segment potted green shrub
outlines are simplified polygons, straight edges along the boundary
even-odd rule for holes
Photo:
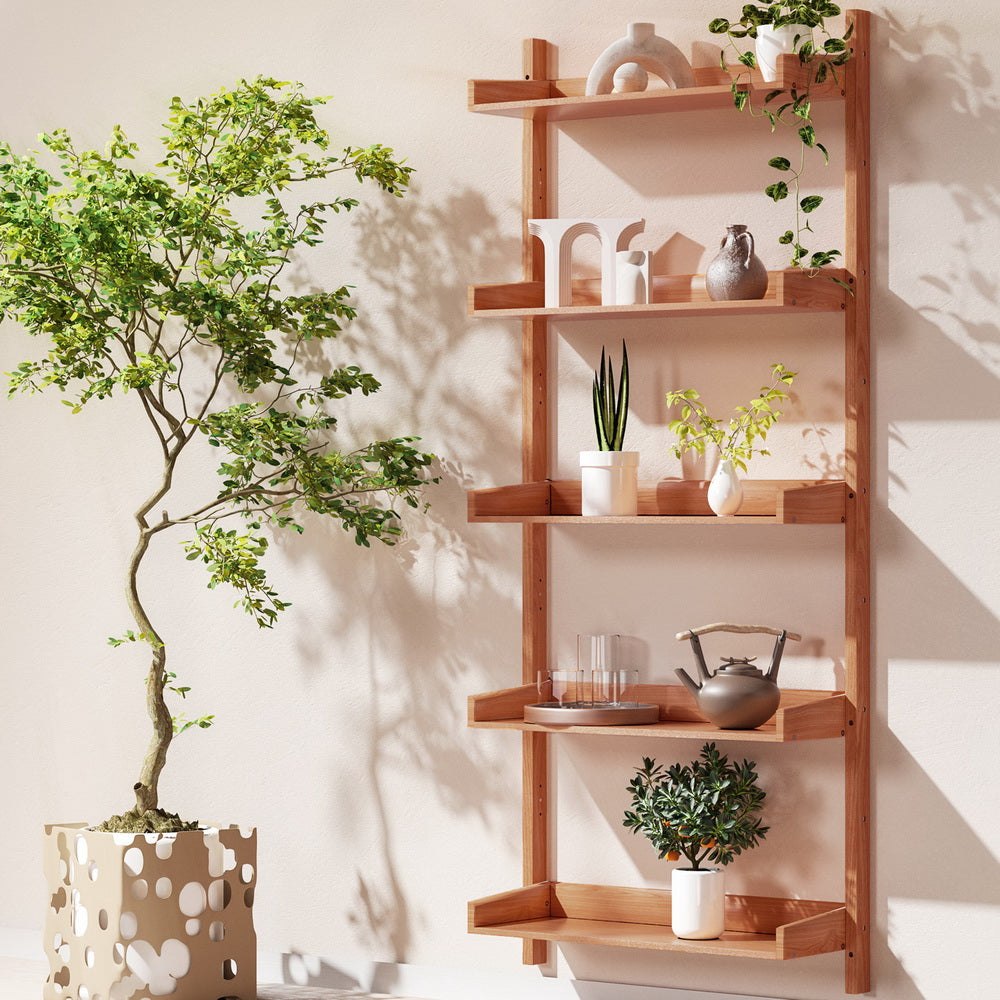
[[[830,34],[826,21],[841,14],[841,8],[828,0],[782,0],[769,4],[745,4],[739,19],[714,18],[709,25],[711,33],[727,35],[729,49],[742,70],[731,82],[735,108],[768,121],[772,131],[781,126],[793,128],[801,141],[799,160],[795,165],[785,156],[772,157],[768,162],[782,177],[766,187],[765,194],[777,203],[791,196],[795,202],[794,227],[783,232],[778,243],[792,247],[791,266],[813,273],[842,255],[838,249],[811,251],[804,245],[811,231],[810,216],[822,203],[823,197],[813,194],[803,195],[800,187],[808,150],[815,149],[829,162],[828,150],[818,139],[812,113],[812,88],[837,77],[837,71],[852,57],[848,42],[853,32],[853,24],[841,35]],[[785,53],[795,54],[803,71],[789,87],[776,87],[767,93],[761,106],[754,106],[749,81],[749,69],[759,68],[765,82],[775,81],[778,55]],[[741,47],[745,38],[756,40],[755,53]],[[728,69],[726,48],[719,53],[722,69]],[[839,279],[833,278],[838,284],[847,285]]]
[[[190,719],[170,706],[191,690],[168,659],[169,637],[158,631],[140,579],[144,558],[158,536],[182,533],[188,559],[206,564],[210,588],[227,584],[258,627],[270,628],[288,605],[269,584],[263,562],[269,529],[304,530],[303,512],[339,521],[365,547],[373,538],[392,545],[402,530],[394,502],[418,508],[433,456],[416,449],[413,436],[336,447],[331,406],[349,395],[375,393],[380,382],[356,365],[321,360],[324,347],[356,313],[347,286],[291,294],[279,282],[291,261],[321,242],[328,217],[359,204],[353,197],[292,201],[290,188],[345,172],[401,197],[412,170],[381,145],[329,153],[330,138],[314,116],[323,99],[308,97],[299,85],[261,77],[191,102],[172,99],[158,168],[143,171],[129,165],[138,150],[117,126],[105,151],[78,150],[65,130],[41,137],[56,171],[0,143],[0,312],[46,343],[43,355],[20,364],[10,377],[10,394],[56,390],[74,413],[98,400],[126,393],[160,467],[135,512],[135,547],[123,574],[134,625],[110,640],[113,645],[143,645],[150,655],[144,695],[154,732],[138,769],[132,808],[95,828],[79,823],[48,828],[46,865],[51,897],[45,947],[51,962],[46,998],[130,996],[139,989],[184,1000],[218,996],[256,998],[251,907],[255,882],[255,832],[184,821],[159,806],[159,778],[175,735],[213,723],[211,713]],[[200,445],[217,449],[220,481],[193,504],[171,492],[186,471],[180,459]]]
[[[646,757],[627,787],[632,796],[632,808],[625,811],[623,826],[647,837],[661,859],[687,861],[687,867],[673,869],[671,881],[671,927],[676,937],[701,940],[718,938],[724,930],[725,899],[724,868],[745,851],[756,847],[768,832],[760,817],[766,793],[760,788],[754,762],[745,760],[737,764],[718,752],[715,743],[705,743],[697,759],[688,764],[677,763],[666,767]]]
[[[677,458],[690,449],[703,455],[709,443],[718,449],[719,462],[709,486],[707,498],[710,507],[717,515],[728,516],[737,513],[742,502],[743,491],[736,469],[747,472],[747,464],[754,454],[769,455],[768,451],[760,446],[772,426],[783,414],[775,405],[790,397],[783,387],[791,385],[798,373],[786,369],[780,362],[769,366],[774,379],[770,386],[761,387],[759,394],[746,405],[735,407],[735,414],[726,425],[709,414],[698,392],[693,389],[674,390],[665,394],[668,406],[681,405],[680,417],[670,421],[667,427],[679,437],[672,449]]]
[[[637,513],[637,479],[639,452],[622,450],[628,415],[629,389],[629,372],[627,350],[623,339],[622,346],[622,359],[617,390],[611,358],[606,358],[603,346],[599,371],[595,371],[592,392],[593,412],[598,449],[580,452],[581,480],[581,509],[584,516],[631,516]]]

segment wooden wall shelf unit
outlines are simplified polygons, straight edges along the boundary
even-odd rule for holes
[[[522,685],[469,698],[469,726],[520,731],[523,757],[523,887],[469,904],[469,932],[522,938],[524,963],[545,963],[549,940],[729,956],[789,959],[843,950],[845,958],[845,993],[870,991],[869,782],[870,536],[869,267],[869,12],[851,9],[853,57],[812,100],[844,101],[845,179],[844,269],[830,272],[851,287],[852,295],[833,282],[786,271],[772,273],[768,298],[749,302],[710,302],[696,275],[656,275],[650,305],[601,307],[598,280],[574,281],[572,306],[544,308],[542,247],[528,232],[527,219],[549,218],[554,168],[548,157],[549,126],[576,119],[690,112],[717,115],[720,129],[733,112],[729,76],[721,67],[696,69],[695,88],[586,97],[583,80],[552,80],[550,43],[532,38],[525,43],[522,79],[469,81],[469,108],[474,112],[522,119],[522,282],[470,287],[469,315],[520,318],[522,330],[522,483],[469,491],[470,522],[520,522],[522,535]],[[641,685],[641,701],[660,705],[660,721],[641,726],[552,726],[524,722],[524,706],[536,700],[535,676],[548,665],[548,529],[551,524],[624,524],[713,526],[826,524],[844,533],[845,691],[785,691],[774,719],[751,732],[717,730],[700,715],[686,689],[676,686]],[[585,519],[580,513],[580,483],[549,479],[548,324],[553,319],[677,318],[807,314],[812,310],[842,313],[845,333],[845,476],[843,481],[745,481],[745,502],[737,517],[717,518],[707,508],[704,482],[665,481],[641,485],[638,517]],[[548,749],[550,737],[566,732],[599,736],[788,743],[829,738],[844,741],[845,873],[843,902],[728,895],[726,931],[717,942],[680,941],[670,933],[669,891],[554,882],[549,869]],[[768,90],[788,85],[799,71],[796,57],[781,57],[778,83],[765,84],[755,76],[749,86],[760,101]]]
[[[469,905],[469,932],[516,937],[531,941],[558,941],[760,959],[785,960],[842,950],[845,946],[845,909],[842,903],[740,895],[726,895],[725,931],[719,939],[703,941],[677,939],[670,930],[670,891],[554,882],[543,882],[474,901]]]

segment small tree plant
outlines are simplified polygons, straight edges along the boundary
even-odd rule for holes
[[[748,463],[754,454],[769,455],[768,451],[755,442],[765,440],[768,431],[783,414],[775,405],[790,397],[783,387],[791,385],[797,373],[787,369],[779,362],[770,366],[774,379],[771,385],[761,387],[759,394],[745,406],[736,406],[735,411],[737,415],[724,424],[709,414],[697,391],[693,389],[675,390],[665,394],[668,406],[681,405],[681,416],[669,422],[668,428],[678,436],[678,443],[671,447],[676,458],[689,449],[704,454],[708,444],[717,446],[721,459],[732,461],[735,466],[746,472]]]
[[[290,186],[347,172],[398,197],[406,190],[412,169],[381,144],[329,154],[330,136],[316,121],[314,108],[326,99],[306,97],[300,85],[259,77],[191,103],[173,98],[157,171],[139,171],[129,165],[138,149],[117,126],[105,152],[78,151],[65,130],[40,137],[59,166],[55,173],[0,142],[0,312],[48,342],[44,357],[24,362],[10,376],[10,394],[57,389],[74,413],[93,401],[128,393],[161,461],[159,473],[135,512],[136,543],[126,570],[126,594],[135,625],[110,643],[144,643],[152,650],[145,695],[154,731],[134,786],[135,808],[114,827],[141,830],[191,828],[159,810],[158,782],[173,737],[191,726],[208,727],[214,716],[173,716],[165,698],[189,693],[168,664],[166,639],[155,626],[140,593],[140,571],[151,542],[164,531],[187,528],[186,557],[207,565],[210,589],[224,583],[236,588],[239,605],[262,627],[271,627],[286,604],[269,584],[261,560],[268,548],[264,525],[302,532],[301,510],[337,520],[365,547],[372,537],[392,545],[402,530],[393,500],[417,508],[433,457],[414,448],[415,437],[398,437],[340,451],[331,444],[336,421],[328,405],[356,392],[367,397],[381,386],[374,376],[353,365],[329,366],[313,377],[304,371],[310,343],[334,338],[355,314],[347,286],[299,294],[283,292],[278,280],[302,251],[321,243],[328,217],[359,204],[349,196],[287,205]],[[219,449],[221,485],[187,510],[168,505],[181,457],[196,440]]]
[[[675,861],[684,856],[692,870],[700,870],[704,864],[727,866],[744,851],[756,847],[770,829],[762,825],[759,815],[766,794],[758,785],[754,762],[745,760],[736,765],[718,752],[714,743],[706,743],[696,760],[689,764],[676,764],[666,767],[647,757],[627,787],[632,796],[632,809],[624,811],[624,826],[647,837],[662,859]]]

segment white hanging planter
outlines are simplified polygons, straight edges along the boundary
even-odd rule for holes
[[[716,515],[723,516],[730,516],[736,514],[742,504],[743,494],[743,488],[732,460],[721,459],[708,488],[707,498],[709,506]]]
[[[725,928],[725,900],[724,869],[673,869],[671,877],[671,929],[677,938],[694,940],[709,940],[718,938]]]
[[[792,24],[775,28],[770,25],[758,25],[755,50],[757,63],[764,81],[771,82],[777,78],[777,61],[780,54],[793,53],[796,35],[800,40],[799,44],[812,38],[812,29],[807,26],[799,24]]]
[[[46,826],[44,858],[49,897],[44,943],[51,970],[43,990],[43,1000],[127,1000],[131,998],[168,996],[175,1000],[256,999],[256,938],[251,914],[256,881],[256,830],[233,827],[164,834],[127,834],[98,832],[80,823]]]
[[[637,482],[639,451],[581,451],[580,455],[581,477],[581,511],[584,516],[633,516],[637,514]]]

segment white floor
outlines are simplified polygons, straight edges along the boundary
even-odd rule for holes
[[[48,970],[45,962],[18,958],[0,957],[0,996],[5,1000],[40,1000],[44,981]],[[258,1000],[409,1000],[403,997],[346,990],[341,990],[311,987],[272,985],[260,985],[258,992]]]

